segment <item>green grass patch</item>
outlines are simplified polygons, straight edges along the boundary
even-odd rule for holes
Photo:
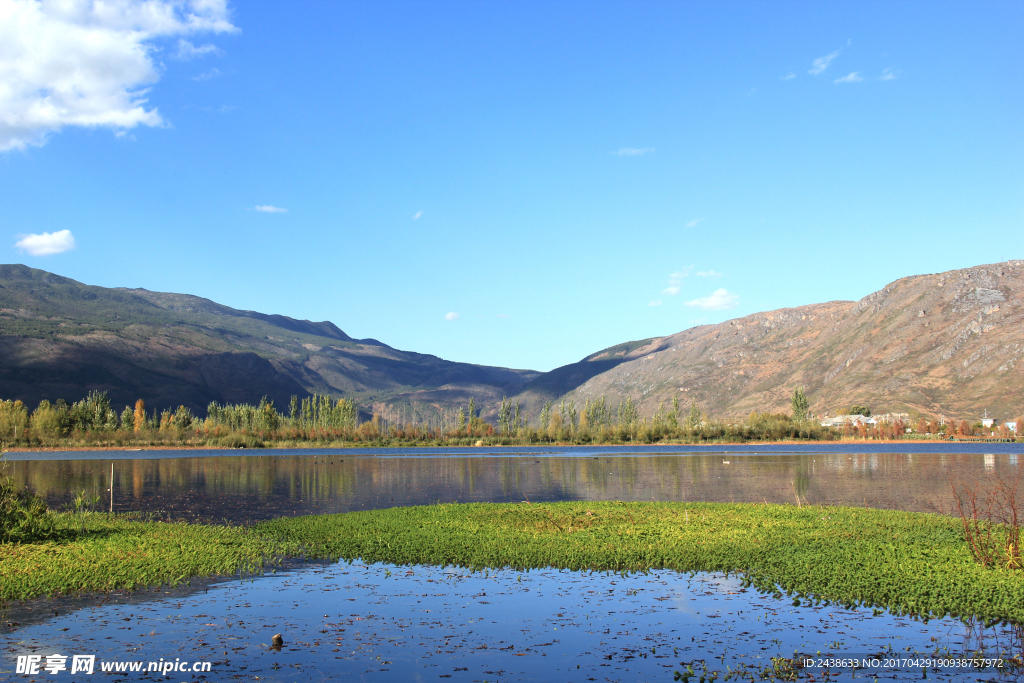
[[[47,513],[45,539],[28,542],[0,542],[0,601],[91,591],[129,590],[165,584],[176,585],[195,577],[259,572],[267,559],[279,552],[278,545],[243,528],[140,520],[129,515],[108,516],[102,513]]]
[[[252,531],[320,557],[401,564],[456,565],[475,569],[508,567],[523,570],[548,567],[578,570],[632,572],[663,568],[685,572],[708,571],[738,573],[759,590],[805,600],[887,608],[894,612],[932,617],[953,616],[1024,622],[1024,571],[978,566],[965,543],[959,520],[939,515],[855,508],[741,504],[572,502],[547,504],[449,504],[282,519],[257,524]]]
[[[52,513],[47,540],[0,543],[0,599],[7,600],[82,591],[103,591],[180,583],[197,576],[258,573],[268,560],[288,556],[463,567],[528,569],[555,568],[583,571],[638,572],[662,568],[685,572],[710,571],[740,574],[756,589],[801,601],[825,601],[846,606],[870,606],[927,617],[955,616],[1024,623],[1024,572],[999,566],[985,568],[973,561],[959,520],[939,515],[856,508],[742,504],[573,502],[536,504],[446,504],[277,519],[246,528],[148,521],[99,513]]]

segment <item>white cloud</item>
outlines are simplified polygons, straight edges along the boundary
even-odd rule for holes
[[[686,227],[690,228],[695,227],[705,220],[704,218],[695,218],[687,222]]]
[[[219,77],[224,74],[220,70],[215,67],[208,71],[192,77],[192,80],[197,81],[203,81],[208,80]]]
[[[883,70],[880,80],[892,80],[896,79],[898,75],[894,71],[892,68],[887,68]]]
[[[657,300],[653,300],[649,302],[648,306],[651,307],[661,306],[663,302],[659,299]]]
[[[0,0],[0,152],[45,143],[48,135],[66,126],[105,127],[124,130],[140,125],[157,126],[165,123],[156,108],[147,108],[146,89],[160,79],[160,69],[152,60],[159,40],[202,32],[228,32],[237,30],[230,22],[225,0],[109,0],[101,3],[90,0]],[[193,49],[198,52],[208,52],[207,45]]]
[[[445,320],[452,321],[459,319],[459,314],[453,311],[447,313],[444,317]]]
[[[619,156],[641,156],[655,151],[654,148],[621,148],[615,153]]]
[[[707,297],[700,298],[685,302],[685,306],[695,307],[704,310],[724,310],[733,308],[738,304],[739,296],[724,289],[718,289]]]
[[[829,55],[817,58],[812,64],[812,68],[807,72],[813,75],[817,75],[825,71],[828,67],[831,61],[835,59],[840,53],[839,49]]]
[[[720,277],[722,274],[713,270],[707,271],[702,271],[695,273],[695,276],[700,277]]]
[[[780,77],[780,80],[787,81],[787,80],[791,80],[796,78],[796,74],[794,72],[790,72],[785,75]]]
[[[258,211],[268,213],[285,213],[289,210],[286,208],[282,208],[271,205],[258,205],[253,208]]]
[[[859,82],[863,80],[863,79],[858,72],[851,72],[851,73],[835,80],[834,83],[844,83]]]
[[[412,220],[417,220],[423,215],[423,211],[421,210],[419,211],[418,211],[412,216]]]
[[[15,243],[15,247],[33,256],[45,256],[64,252],[76,248],[76,243],[71,231],[67,229],[50,233],[19,235],[19,240]]]
[[[183,39],[179,39],[175,56],[179,59],[186,60],[205,56],[209,54],[220,55],[221,51],[216,45],[208,44],[197,46],[189,41]]]
[[[672,273],[669,277],[669,286],[662,290],[662,293],[674,296],[678,294],[681,289],[681,283],[684,278],[688,276],[693,267],[692,265],[679,271]]]

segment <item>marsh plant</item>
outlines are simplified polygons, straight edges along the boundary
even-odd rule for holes
[[[1010,478],[994,473],[986,484],[975,480],[969,482],[962,478],[950,477],[950,485],[953,494],[955,509],[961,520],[965,539],[975,560],[984,566],[1001,566],[1008,569],[1024,569],[1021,554],[1021,525],[1024,520],[1024,501],[1020,500],[1023,471],[1018,468],[1016,474]]]
[[[89,494],[83,490],[76,494],[72,502],[73,509],[76,513],[81,514],[93,511],[97,508],[101,500],[100,494]]]
[[[0,472],[0,543],[34,539],[40,536],[48,527],[48,512],[46,503],[40,496],[26,488],[18,488],[11,478]]]

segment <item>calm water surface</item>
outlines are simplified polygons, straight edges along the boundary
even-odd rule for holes
[[[114,511],[158,511],[172,518],[247,521],[294,515],[449,502],[486,502],[591,500],[752,502],[834,504],[931,512],[951,511],[950,475],[977,478],[1012,475],[1018,468],[1021,445],[987,444],[987,451],[963,452],[964,445],[946,452],[883,452],[865,452],[863,447],[770,448],[734,447],[728,450],[687,453],[669,448],[511,449],[467,449],[447,453],[422,449],[264,451],[240,456],[238,451],[175,451],[8,454],[7,471],[16,481],[43,493],[53,505],[66,506],[80,490],[103,496],[105,510],[109,505],[110,472],[113,464]]]
[[[743,589],[735,578],[661,571],[631,576],[550,571],[469,573],[451,569],[315,563],[248,581],[194,581],[191,587],[15,604],[0,613],[0,679],[73,681],[97,678],[63,672],[32,677],[14,673],[18,654],[94,654],[98,662],[209,661],[211,673],[129,674],[142,680],[399,681],[671,681],[676,670],[717,671],[719,681],[730,671],[761,672],[775,656],[831,654],[840,657],[892,654],[1021,654],[1020,633],[1009,627],[985,629],[948,619],[923,622],[865,610],[801,606]],[[339,451],[190,452],[10,454],[7,472],[60,506],[81,490],[106,495],[114,465],[114,510],[157,511],[171,518],[247,521],[279,516],[455,501],[688,500],[862,505],[920,511],[950,511],[949,476],[980,479],[1015,476],[1021,448],[1001,444],[928,453],[919,449],[825,447],[745,448],[687,453],[672,448],[616,449],[508,449],[440,451]],[[920,667],[891,667],[867,671],[840,670],[842,680],[922,680]],[[1017,680],[1008,672],[941,669],[926,673],[937,680]],[[286,638],[280,651],[268,647],[275,632]]]

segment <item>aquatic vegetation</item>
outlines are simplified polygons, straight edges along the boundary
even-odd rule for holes
[[[44,538],[23,542],[0,542],[0,602],[83,591],[106,591],[182,583],[193,577],[258,572],[277,550],[275,544],[238,527],[147,521],[136,515],[110,515],[94,512],[47,512]]]
[[[924,617],[975,616],[997,621],[1024,622],[1024,574],[1001,567],[982,567],[973,560],[958,519],[937,515],[857,508],[742,504],[573,502],[545,504],[447,504],[280,519],[254,525],[253,532],[282,542],[292,553],[306,552],[309,556],[401,564],[454,565],[476,569],[509,567],[521,570],[549,567],[583,571],[640,572],[661,567],[684,572],[710,571],[742,574],[746,583],[762,591],[807,602],[883,608]]]
[[[259,572],[268,560],[287,556],[414,565],[459,566],[475,570],[510,568],[522,571],[543,568],[627,573],[669,568],[681,572],[723,572],[742,576],[745,584],[781,599],[784,594],[795,603],[831,603],[850,608],[859,606],[924,617],[979,617],[991,622],[1024,622],[1024,573],[999,565],[983,566],[974,561],[959,519],[937,515],[845,507],[696,503],[631,503],[590,501],[565,503],[477,504],[444,504],[277,519],[244,528],[150,521],[126,515],[110,516],[100,513],[47,513],[52,531],[44,541],[0,544],[0,599],[9,600],[82,590],[100,591],[179,583],[198,576]]]
[[[11,540],[29,539],[37,537],[47,525],[47,505],[42,498],[26,488],[18,488],[9,477],[0,474],[0,542]]]

